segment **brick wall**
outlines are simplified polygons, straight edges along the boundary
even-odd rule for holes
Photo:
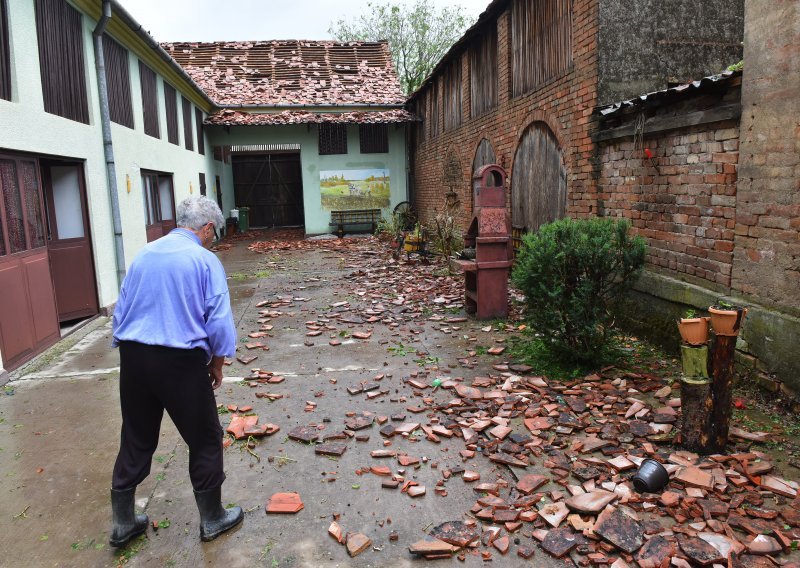
[[[748,0],[746,7],[744,78],[742,101],[741,155],[732,286],[740,294],[759,297],[766,305],[790,311],[800,317],[800,7],[795,0]]]
[[[733,255],[739,130],[735,121],[697,126],[645,139],[642,147],[635,148],[632,138],[601,146],[599,150],[600,173],[598,182],[600,203],[606,216],[628,218],[636,232],[647,239],[647,261],[649,268],[659,271],[668,271],[678,277],[722,291],[730,287]],[[648,159],[641,148],[649,149],[653,157]]]
[[[492,110],[476,118],[469,117],[469,69],[462,73],[464,120],[459,128],[443,132],[443,118],[440,113],[440,135],[432,139],[413,142],[412,170],[415,205],[423,223],[430,220],[443,206],[448,186],[443,182],[445,157],[454,152],[462,166],[463,180],[457,191],[461,205],[460,216],[462,227],[466,229],[472,213],[471,168],[475,153],[482,138],[487,138],[492,144],[498,161],[509,173],[509,189],[513,184],[512,173],[515,150],[527,127],[535,121],[543,121],[551,128],[563,151],[568,177],[567,216],[589,216],[595,212],[595,203],[592,159],[593,147],[589,133],[595,122],[593,111],[596,104],[597,66],[597,0],[575,0],[573,16],[573,66],[571,70],[530,93],[516,98],[511,97],[511,81],[510,8],[497,17],[499,89],[498,105]]]

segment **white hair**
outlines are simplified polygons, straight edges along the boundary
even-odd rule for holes
[[[224,218],[220,209],[214,201],[205,196],[200,195],[198,196],[191,196],[183,200],[178,206],[176,212],[177,227],[198,230],[211,221],[217,230],[221,230],[224,225]]]

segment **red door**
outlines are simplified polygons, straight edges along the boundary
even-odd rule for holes
[[[48,244],[50,264],[57,303],[59,322],[94,316],[99,310],[95,273],[83,175],[83,164],[72,162],[43,161],[42,170],[48,226]]]
[[[12,369],[56,342],[60,337],[55,298],[48,259],[37,160],[33,158],[10,155],[0,155],[0,346],[4,367]]]

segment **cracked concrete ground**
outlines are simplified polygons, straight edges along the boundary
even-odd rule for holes
[[[259,328],[257,302],[280,295],[309,298],[284,309],[285,314],[271,322],[275,327],[258,359],[245,367],[237,361],[225,369],[227,379],[216,395],[220,404],[252,405],[261,422],[279,424],[281,432],[261,440],[253,450],[260,462],[237,443],[226,449],[223,502],[240,504],[247,512],[243,526],[209,544],[198,541],[198,517],[187,472],[188,451],[166,415],[151,474],[137,491],[137,503],[153,520],[170,522],[126,550],[124,560],[130,566],[410,566],[427,564],[410,556],[406,547],[424,536],[423,528],[458,519],[473,506],[477,494],[459,478],[448,481],[446,498],[432,491],[444,467],[460,465],[463,442],[443,440],[440,445],[394,437],[391,449],[430,459],[417,470],[407,468],[406,476],[428,487],[427,495],[413,499],[397,490],[381,489],[381,477],[354,473],[359,468],[385,464],[370,457],[369,451],[384,448],[377,423],[367,430],[369,442],[348,441],[348,451],[336,461],[314,453],[313,447],[289,440],[285,435],[296,426],[324,422],[332,430],[340,431],[347,411],[369,411],[380,415],[407,414],[409,420],[425,422],[424,416],[407,413],[412,389],[400,380],[419,369],[412,353],[404,357],[387,352],[387,342],[401,337],[408,346],[427,353],[430,361],[453,363],[470,348],[462,334],[478,332],[479,322],[466,322],[461,333],[444,333],[421,321],[413,334],[406,325],[396,329],[377,324],[369,341],[341,338],[341,346],[329,346],[329,332],[313,338],[314,346],[306,346],[306,323],[331,304],[350,299],[342,281],[353,270],[340,251],[298,250],[258,256],[241,241],[219,255],[230,277],[231,296],[240,338]],[[110,320],[101,317],[25,369],[15,373],[0,400],[0,496],[0,515],[6,528],[0,532],[0,549],[19,566],[116,566],[121,560],[107,545],[110,521],[109,483],[119,437],[118,354],[110,346]],[[335,512],[345,532],[363,532],[374,545],[354,559],[326,533]],[[241,380],[255,366],[287,378],[266,390],[285,396],[274,402],[254,397],[254,390]],[[296,515],[265,515],[265,504],[272,492],[298,491],[306,507]],[[385,375],[380,386],[390,394],[368,401],[365,395],[350,396],[345,389],[380,373]],[[494,463],[473,460],[469,465],[488,481],[499,475]],[[514,545],[506,557],[494,552],[493,565],[520,566]],[[533,560],[536,566],[563,565],[538,550]],[[484,565],[479,557],[468,555],[465,566]],[[339,324],[337,328],[354,331],[365,326]],[[318,404],[314,412],[304,412],[308,400]],[[435,396],[448,401],[452,394],[440,390]],[[391,530],[400,533],[397,542],[388,540]],[[531,465],[526,473],[546,473]],[[220,419],[225,427],[231,415],[223,414]]]

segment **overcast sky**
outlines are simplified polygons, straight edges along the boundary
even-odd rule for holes
[[[367,0],[147,0],[119,0],[125,8],[158,42],[178,41],[259,40],[282,39],[331,39],[328,32],[331,22],[344,18],[351,20],[367,9]],[[439,7],[461,4],[473,20],[489,5],[490,0],[431,0]],[[382,3],[386,1],[377,0],[373,3]],[[404,2],[412,0],[392,0]]]

